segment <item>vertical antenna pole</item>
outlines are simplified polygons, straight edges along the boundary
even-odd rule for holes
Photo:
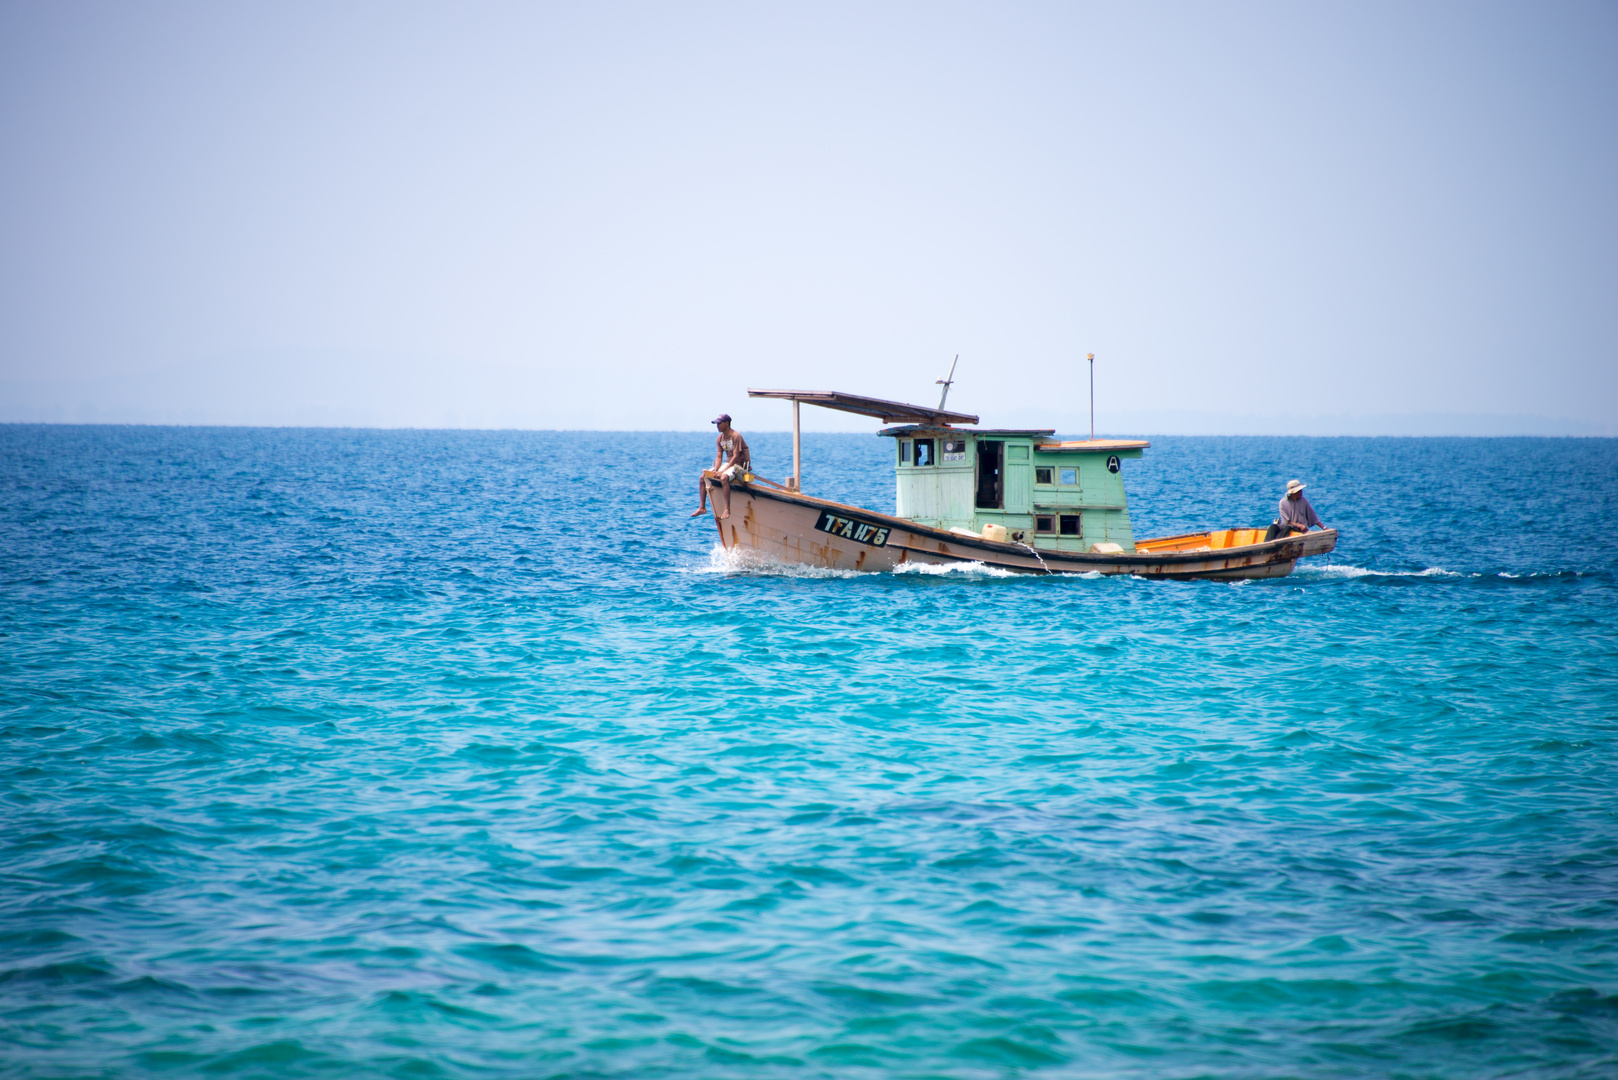
[[[945,380],[937,380],[936,383],[944,387],[940,401],[939,410],[942,411],[944,407],[950,387],[953,381],[953,374],[958,362],[958,354],[956,354],[951,366],[949,374]]]
[[[1090,438],[1093,442],[1095,438],[1094,409],[1094,353],[1089,353],[1087,357],[1090,367]]]
[[[801,492],[802,488],[801,479],[801,441],[800,418],[800,402],[794,398],[792,402],[793,418],[793,473],[792,486],[793,490]]]

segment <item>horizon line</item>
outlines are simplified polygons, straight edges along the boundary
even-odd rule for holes
[[[709,434],[710,428],[643,428],[472,426],[427,426],[362,424],[188,423],[133,421],[0,420],[0,428],[44,427],[59,428],[136,428],[198,430],[350,431],[407,432],[462,432],[574,434]],[[1153,432],[1134,429],[1117,432],[1097,431],[1096,437],[1200,438],[1435,439],[1618,439],[1618,434],[1591,432],[1576,433],[1514,432],[1475,433],[1367,432],[1268,432],[1234,431]],[[803,431],[803,436],[881,436],[881,431],[837,431]],[[791,429],[753,428],[755,435],[792,435]],[[976,427],[963,425],[959,430],[970,431]]]

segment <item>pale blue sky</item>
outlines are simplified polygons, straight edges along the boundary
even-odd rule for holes
[[[1097,352],[1098,426],[1110,431],[1618,431],[1618,3],[571,5],[3,3],[0,26],[0,420],[696,429],[722,408],[752,429],[785,427],[785,406],[745,401],[747,385],[828,388],[935,401],[933,381],[961,354],[953,403],[993,422],[1083,426],[1086,351]],[[814,426],[867,431],[872,424],[825,413]]]

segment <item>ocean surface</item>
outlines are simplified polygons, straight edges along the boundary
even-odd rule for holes
[[[712,520],[687,518],[712,435],[1,426],[0,444],[0,1077],[781,1078],[1618,1077],[1618,440],[1166,438],[1124,468],[1138,536],[1270,521],[1285,480],[1298,475],[1341,546],[1287,579],[1240,584],[1009,576],[986,570],[852,576],[730,564],[715,548]],[[807,490],[890,511],[891,444],[872,436],[807,436]],[[787,473],[788,437],[753,436],[764,474]]]

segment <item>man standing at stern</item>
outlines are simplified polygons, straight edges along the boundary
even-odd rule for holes
[[[715,499],[715,517],[721,520],[727,519],[730,514],[731,480],[751,471],[749,450],[745,439],[731,427],[731,416],[727,413],[723,413],[712,422],[717,426],[716,457],[712,470],[721,482],[723,493],[723,508]],[[707,476],[699,477],[699,507],[689,516],[696,517],[707,509]]]
[[[1278,536],[1289,536],[1295,533],[1306,533],[1311,527],[1326,528],[1314,510],[1308,499],[1302,495],[1305,485],[1297,479],[1288,481],[1286,493],[1279,501],[1279,518],[1271,526],[1265,540],[1274,539]]]

